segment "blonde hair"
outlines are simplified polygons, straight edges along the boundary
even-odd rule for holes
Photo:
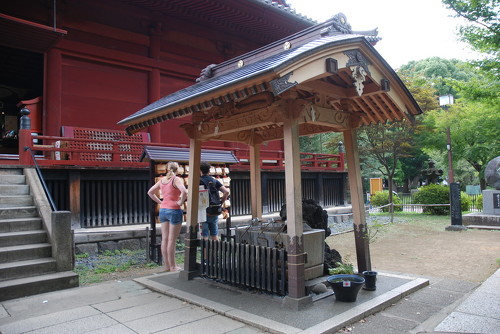
[[[177,171],[179,167],[178,163],[176,162],[168,162],[167,166],[167,170],[166,179],[169,180],[176,175]]]

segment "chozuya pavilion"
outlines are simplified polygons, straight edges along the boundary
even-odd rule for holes
[[[191,170],[199,170],[201,143],[208,140],[245,143],[250,147],[251,208],[253,218],[262,218],[260,166],[260,149],[263,142],[284,139],[287,216],[287,271],[288,291],[284,302],[293,308],[310,302],[305,290],[304,265],[305,261],[302,214],[301,177],[299,150],[299,136],[335,131],[343,133],[345,145],[354,224],[358,271],[371,270],[369,246],[363,235],[366,227],[356,134],[357,127],[392,121],[413,120],[414,116],[423,112],[395,72],[372,46],[379,40],[375,31],[353,32],[344,15],[338,14],[331,19],[271,44],[217,65],[211,65],[204,69],[196,84],[164,97],[119,122],[131,134],[151,125],[177,118],[184,118],[187,122],[181,125],[190,139],[189,163]],[[199,192],[189,191],[188,202],[185,268],[179,277],[190,280],[197,275],[196,249],[199,244],[196,233]],[[199,184],[199,175],[193,172],[189,184]]]

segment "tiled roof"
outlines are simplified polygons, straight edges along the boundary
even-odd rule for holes
[[[166,147],[152,146],[146,146],[142,155],[139,161],[154,161],[158,162],[163,161],[170,161],[185,162],[189,161],[189,148]],[[201,160],[211,163],[238,163],[239,161],[231,151],[202,149],[201,152]]]
[[[263,82],[259,85],[239,91],[228,93],[228,88],[251,78],[255,79],[268,73],[276,72],[294,62],[327,48],[345,43],[359,42],[364,44],[376,53],[369,41],[363,35],[343,34],[321,38],[294,49],[286,50],[264,59],[234,70],[226,74],[203,81],[164,97],[122,120],[117,124],[127,124],[127,132],[135,132],[139,129],[170,119],[184,116],[203,109],[214,104],[218,105],[224,102],[234,100],[268,90],[267,84]],[[196,105],[185,105],[189,100],[205,96],[210,94],[210,100],[201,102]],[[169,113],[160,113],[165,109],[170,109]],[[220,96],[214,93],[220,90]],[[134,120],[139,120],[135,124]],[[214,94],[218,97],[213,98]]]

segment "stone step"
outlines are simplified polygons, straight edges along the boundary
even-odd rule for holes
[[[0,247],[4,247],[20,245],[35,244],[43,243],[47,242],[47,232],[44,230],[32,230],[28,231],[24,231],[8,232],[0,233]]]
[[[19,218],[29,218],[36,217],[38,216],[38,212],[36,207],[34,206],[20,206],[16,207],[0,208],[0,220]]]
[[[0,282],[0,301],[23,297],[47,292],[70,288],[78,287],[79,283],[79,279],[77,274],[71,271],[52,273],[38,276],[16,279],[4,281]]]
[[[29,195],[29,190],[30,190],[28,185],[13,185],[9,184],[5,185],[0,184],[0,194],[5,195],[3,196],[12,195]]]
[[[52,246],[48,243],[39,243],[35,244],[14,246],[0,247],[0,263],[14,262],[17,261],[29,260],[48,257],[52,257]]]
[[[19,261],[4,263],[0,263],[0,281],[20,278],[29,277],[51,273],[56,271],[56,260],[52,258],[42,258],[31,260]]]
[[[23,170],[19,168],[0,168],[0,175],[23,175]]]
[[[23,231],[36,230],[42,230],[42,222],[41,218],[37,217],[33,217],[31,218],[16,218],[0,220],[0,233],[9,232]]]
[[[4,175],[0,174],[0,185],[13,185],[26,184],[26,180],[25,175],[9,175],[11,174]]]
[[[0,195],[0,208],[16,207],[23,206],[33,206],[33,199],[31,195]]]

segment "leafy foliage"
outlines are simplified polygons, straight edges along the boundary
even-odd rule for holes
[[[420,204],[449,204],[449,187],[441,185],[433,184],[421,187],[415,195],[415,203]],[[437,215],[445,215],[449,214],[449,207],[445,206],[438,206],[434,207],[424,207],[422,212]]]
[[[347,263],[336,262],[336,267],[334,268],[329,268],[329,273],[330,275],[345,274],[353,274],[354,272],[354,268],[352,263],[345,262]]]
[[[382,191],[376,193],[371,196],[371,202],[374,207],[377,207],[384,206],[390,203],[389,198],[389,191]],[[402,204],[402,202],[400,198],[395,194],[393,194],[392,201],[392,203],[397,204]],[[395,206],[393,211],[401,211],[404,209],[400,206]],[[385,207],[381,210],[384,212],[389,212],[389,207]]]
[[[480,211],[484,210],[483,209],[483,196],[482,194],[476,197],[476,204],[475,202],[476,208]]]
[[[431,184],[426,186],[421,187],[415,195],[415,203],[420,204],[449,204],[449,187],[442,185]],[[422,212],[436,215],[448,215],[450,211],[449,206],[433,206],[431,207],[424,207]],[[468,211],[472,203],[471,199],[465,192],[461,192],[461,211]]]
[[[500,67],[498,63],[500,46],[500,19],[499,21],[500,3],[498,0],[441,0],[449,9],[454,11],[457,17],[465,18],[469,23],[460,27],[459,31],[459,35],[461,39],[469,44],[472,48],[489,56],[489,57],[475,64],[486,70],[492,72],[494,76],[498,76]]]

